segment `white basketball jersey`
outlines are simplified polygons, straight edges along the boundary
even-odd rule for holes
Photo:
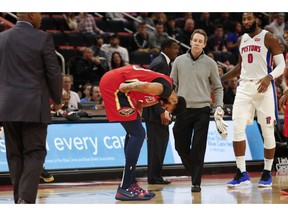
[[[267,32],[266,30],[262,30],[258,35],[256,35],[252,38],[246,33],[243,35],[241,41],[239,49],[240,54],[242,57],[241,73],[240,78],[244,80],[257,80],[261,79],[271,72],[272,70],[271,65],[272,67],[272,57],[271,53],[266,47],[264,43],[265,36]]]

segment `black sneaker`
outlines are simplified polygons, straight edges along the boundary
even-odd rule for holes
[[[55,181],[54,180],[53,174],[52,176],[47,170],[45,170],[44,166],[43,169],[41,173],[40,178],[44,180],[44,181],[48,183],[49,182]]]
[[[115,197],[116,200],[126,201],[141,200],[149,200],[154,197],[150,193],[146,194],[140,191],[133,186],[131,186],[131,187],[127,189],[122,189],[120,186],[117,190]]]
[[[191,189],[191,192],[201,192],[201,188],[200,185],[193,185]]]

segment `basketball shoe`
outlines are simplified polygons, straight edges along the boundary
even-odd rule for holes
[[[249,176],[247,172],[242,172],[242,174],[239,168],[237,168],[237,172],[233,180],[227,183],[227,187],[236,187],[240,186],[249,185],[251,183],[250,180]]]
[[[150,191],[146,190],[141,187],[140,186],[138,183],[134,183],[132,186],[134,190],[141,192],[139,193],[143,193],[147,196],[151,196],[152,199],[156,194]]]
[[[258,187],[271,187],[272,185],[272,178],[271,171],[265,170],[263,170],[261,178],[258,183]]]
[[[115,198],[117,200],[125,201],[142,200],[149,200],[154,197],[149,193],[145,194],[144,192],[140,192],[140,191],[135,189],[134,185],[131,186],[131,187],[127,189],[123,189],[119,186],[116,193]]]

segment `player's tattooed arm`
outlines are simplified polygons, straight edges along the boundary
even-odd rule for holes
[[[119,87],[119,90],[124,93],[129,93],[127,92],[134,91],[143,93],[147,93],[153,95],[161,95],[161,94],[163,91],[163,85],[160,83],[155,82],[149,83],[150,82],[135,81],[137,82],[125,83],[121,83]]]

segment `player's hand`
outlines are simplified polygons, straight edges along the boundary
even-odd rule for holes
[[[220,107],[217,107],[214,114],[214,118],[217,130],[223,139],[226,139],[228,134],[227,131],[228,126],[223,119],[224,114],[224,110]]]
[[[271,76],[269,75],[266,76],[258,81],[257,84],[259,84],[258,88],[257,89],[258,93],[262,93],[266,91],[268,88],[270,84],[271,80]]]
[[[169,112],[166,110],[164,110],[166,111],[160,114],[161,123],[164,125],[169,125],[169,124],[171,120],[171,116]],[[170,117],[170,120],[169,119]]]

